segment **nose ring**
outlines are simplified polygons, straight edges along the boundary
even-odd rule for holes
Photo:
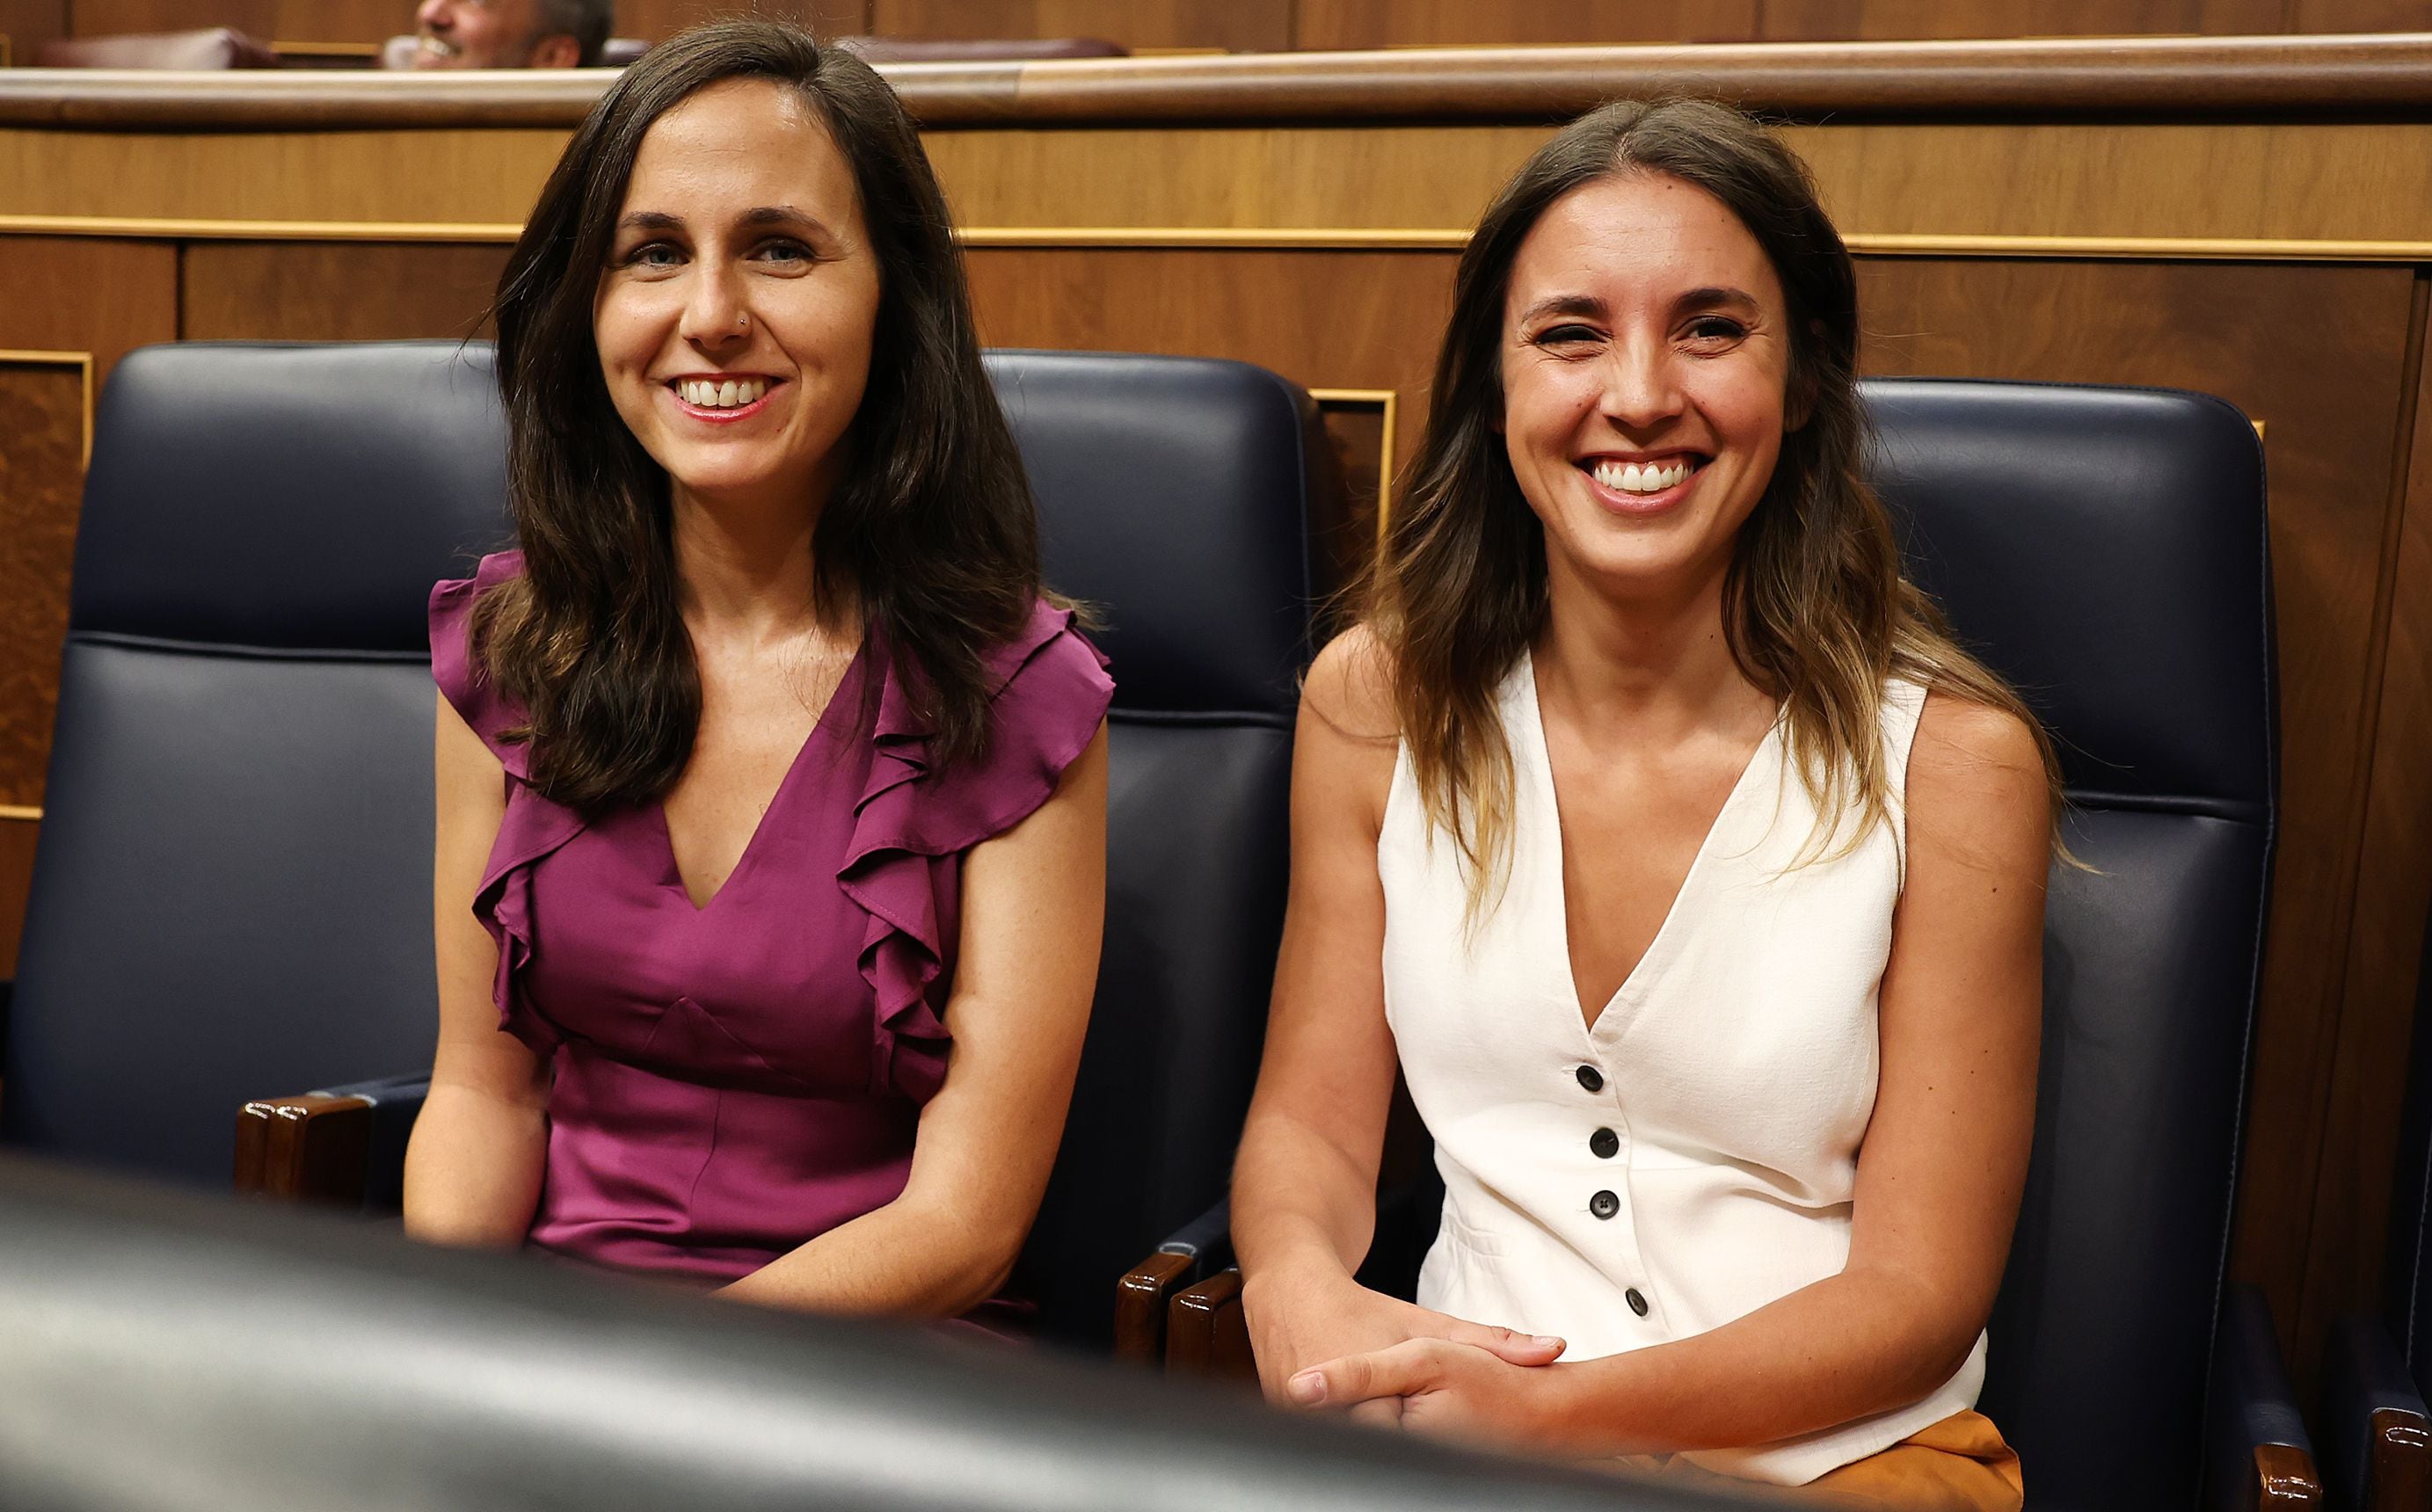
[[[738,313],[737,320],[737,330],[748,330],[750,324],[750,317],[748,313]]]

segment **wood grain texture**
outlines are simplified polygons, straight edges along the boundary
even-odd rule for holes
[[[821,37],[861,34],[870,32],[870,0],[617,0],[616,28],[617,35],[662,41],[689,25],[737,13],[768,15],[807,25]]]
[[[1868,260],[1861,264],[1868,371],[2159,385],[2217,393],[2269,425],[2268,461],[2280,678],[2282,810],[2233,1262],[2236,1274],[2264,1285],[2283,1332],[2294,1327],[2305,1260],[2305,1222],[2324,1149],[2322,1120],[2340,993],[2340,954],[2323,944],[2347,937],[2358,848],[2374,605],[2399,435],[2413,275],[2407,269]]]
[[[1353,49],[1438,45],[1601,44],[1635,42],[1743,42],[1757,40],[1760,0],[1584,0],[1575,4],[1548,5],[1539,0],[1297,0],[1293,44],[1302,49]]]
[[[225,25],[261,40],[269,41],[279,12],[281,0],[74,0],[69,8],[72,30],[77,37],[188,30]],[[410,18],[412,6],[400,2],[400,7]]]
[[[0,35],[8,39],[10,58],[16,61],[30,62],[43,42],[67,35],[68,20],[66,0],[0,0]]]
[[[85,412],[84,377],[81,367],[0,361],[0,405],[12,418],[0,435],[0,539],[8,545],[0,555],[0,804],[32,806],[41,803],[57,692],[59,654],[67,625],[67,587],[83,473]]]
[[[136,346],[177,338],[177,247],[165,243],[100,241],[76,238],[0,237],[0,287],[45,291],[45,297],[0,300],[0,349],[92,352],[97,387],[118,360]]]
[[[2432,7],[2424,0],[2290,0],[2292,13],[2291,31],[2313,33],[2419,32],[2432,29]]]
[[[1088,38],[1112,42],[1135,50],[1170,48],[1275,52],[1292,47],[1293,0],[872,0],[870,32],[889,38],[950,40]]]
[[[1649,92],[1707,92],[1790,120],[2373,120],[2432,110],[2432,36],[2305,36],[1503,48],[887,65],[881,70],[926,126],[1001,126],[1015,124],[1343,121],[1558,123],[1613,96]],[[302,127],[563,126],[575,126],[614,76],[602,70],[390,75],[281,71],[171,75],[24,69],[0,71],[0,125],[259,130]]]
[[[373,223],[472,222],[520,224],[563,150],[567,133],[560,130],[450,129],[427,131],[233,133],[136,136],[104,132],[0,130],[0,214],[128,214],[272,221],[294,219]]]
[[[1163,249],[1073,252],[1029,249],[976,249],[967,254],[982,338],[988,344],[1184,354],[1236,359],[1267,367],[1309,389],[1392,389],[1398,395],[1397,467],[1412,455],[1438,336],[1447,314],[1455,259],[1450,253],[1239,252]],[[1377,440],[1375,425],[1345,405],[1340,422],[1346,455]]]
[[[2391,1196],[2395,1145],[2414,1024],[2419,961],[2432,907],[2432,380],[2418,360],[2407,465],[2384,580],[2385,632],[2373,713],[2365,825],[2323,1108],[2322,1151],[2308,1209],[2287,1218],[2305,1237],[2306,1262],[2295,1331],[2301,1347],[2310,1350],[2340,1313],[2376,1310]],[[2419,326],[2419,343],[2432,331]]]
[[[402,0],[276,0],[266,41],[314,42],[380,42],[393,36],[414,31],[414,5]],[[88,0],[77,0],[79,10]]]
[[[2067,36],[2202,35],[2240,36],[2283,32],[2285,0],[1763,0],[1762,36],[1767,40],[1832,42],[1944,39],[2046,38]]]
[[[376,244],[206,243],[186,249],[182,280],[185,338],[198,340],[370,340],[488,337],[491,333],[484,318],[509,251],[506,247]]]
[[[39,825],[33,820],[0,816],[0,980],[13,979],[31,876]]]

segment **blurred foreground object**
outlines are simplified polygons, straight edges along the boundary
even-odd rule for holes
[[[346,1220],[137,1185],[0,1156],[0,1450],[10,1512],[184,1512],[195,1506],[340,1506],[363,1512],[447,1508],[997,1509],[1001,1512],[1146,1512],[1224,1508],[1384,1509],[1689,1509],[1736,1505],[1281,1414],[1039,1352],[952,1340],[918,1331],[774,1314],[509,1256],[427,1249]]]

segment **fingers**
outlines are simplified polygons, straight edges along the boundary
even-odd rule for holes
[[[1398,1427],[1403,1416],[1403,1399],[1396,1397],[1385,1397],[1357,1403],[1347,1411],[1346,1420],[1354,1423],[1391,1429]]]
[[[1299,1406],[1344,1408],[1372,1399],[1402,1396],[1422,1387],[1427,1347],[1432,1341],[1413,1339],[1384,1350],[1335,1359],[1297,1373],[1286,1385],[1292,1401]]]
[[[1510,1364],[1520,1366],[1540,1366],[1553,1363],[1567,1348],[1564,1340],[1557,1336],[1522,1335],[1512,1330],[1450,1319],[1443,1336],[1450,1341],[1480,1348]]]

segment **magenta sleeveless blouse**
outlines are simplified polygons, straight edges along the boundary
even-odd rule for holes
[[[922,727],[881,648],[865,642],[778,790],[732,875],[703,908],[684,892],[657,802],[585,819],[530,787],[526,746],[501,739],[523,716],[473,662],[466,638],[475,596],[521,571],[519,552],[484,558],[474,579],[438,582],[430,602],[433,680],[503,764],[511,780],[507,807],[472,909],[499,948],[494,994],[501,1027],[551,1063],[546,1176],[531,1242],[583,1261],[722,1283],[742,1277],[831,1228],[892,1201],[906,1183],[920,1109],[943,1083],[950,1039],[940,1016],[953,982],[962,863],[971,848],[1009,829],[1042,804],[1102,722],[1113,691],[1103,660],[1059,610],[1038,604],[1022,632],[991,653],[990,747],[981,763],[934,771]]]

